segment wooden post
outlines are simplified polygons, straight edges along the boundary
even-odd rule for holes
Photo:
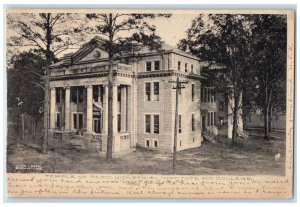
[[[169,83],[176,83],[176,86],[173,86],[173,89],[176,89],[176,94],[175,111],[175,119],[174,132],[174,136],[173,153],[173,174],[176,174],[176,162],[177,156],[176,158],[177,150],[177,142],[178,124],[178,114],[179,96],[179,92],[180,92],[182,88],[186,88],[181,84],[189,83],[186,81],[179,81],[179,79],[178,77],[176,81],[169,81]]]

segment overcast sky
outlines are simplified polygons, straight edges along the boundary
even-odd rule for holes
[[[174,14],[169,18],[162,18],[158,20],[155,20],[154,24],[157,26],[157,33],[162,39],[162,40],[171,45],[176,47],[177,44],[179,40],[186,37],[186,30],[191,27],[192,21],[197,15],[195,14]]]

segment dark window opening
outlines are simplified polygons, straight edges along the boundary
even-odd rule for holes
[[[151,133],[151,116],[149,115],[145,115],[145,123],[146,133]]]
[[[117,119],[118,127],[117,125],[118,129],[118,132],[122,131],[121,130],[121,116],[122,115],[118,114]]]
[[[192,114],[192,131],[195,131],[195,121],[194,114]]]
[[[154,140],[154,148],[157,148],[158,146],[158,141],[156,140]]]
[[[62,114],[58,113],[56,115],[56,128],[59,129],[61,128],[61,115]]]
[[[155,115],[153,116],[154,120],[154,133],[159,134],[159,115]]]
[[[182,69],[181,68],[181,62],[179,60],[178,65],[178,70]]]
[[[151,61],[147,61],[146,64],[146,71],[151,71],[152,63]]]
[[[154,82],[153,84],[154,94],[154,98],[153,96],[154,100],[155,101],[159,101],[159,82]]]
[[[150,147],[150,141],[148,140],[146,140],[146,147],[150,148],[148,147]]]
[[[155,61],[154,64],[154,70],[160,70],[160,61]]]
[[[151,101],[151,84],[152,83],[149,82],[145,83],[145,89],[146,99],[147,101]]]
[[[195,91],[195,84],[192,84],[192,101],[194,101]]]

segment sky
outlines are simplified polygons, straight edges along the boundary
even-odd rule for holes
[[[192,23],[193,19],[199,15],[196,14],[174,14],[169,18],[165,18],[158,20],[154,21],[157,28],[157,33],[162,39],[164,41],[172,46],[176,47],[176,46],[180,39],[182,39],[186,37],[186,30],[190,28]]]
[[[180,40],[186,37],[186,30],[190,28],[192,23],[193,19],[198,16],[198,14],[192,13],[173,13],[170,18],[156,18],[152,20],[148,20],[150,24],[152,24],[156,26],[156,34],[161,37],[162,41],[172,46],[176,47],[179,41]],[[60,58],[65,54],[70,52],[74,52],[79,49],[68,49],[58,54],[57,57]],[[10,34],[14,34],[13,30],[8,29],[6,34],[8,39],[10,36]],[[21,47],[23,48],[19,48],[16,50],[22,51],[30,49],[31,48],[25,47]],[[13,14],[14,18],[20,18],[17,14]]]

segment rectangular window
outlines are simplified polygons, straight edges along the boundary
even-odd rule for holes
[[[158,147],[158,142],[159,141],[155,140],[153,142],[153,147],[156,148]]]
[[[188,72],[188,63],[185,63],[185,72]]]
[[[195,84],[192,84],[192,101],[194,101],[195,91]]]
[[[207,113],[207,117],[208,115],[207,120],[207,124],[209,127],[211,122],[209,121],[211,120],[210,113]]]
[[[77,92],[77,88],[71,88],[71,92],[72,102],[77,103],[77,96],[78,96]]]
[[[159,82],[154,82],[153,84],[153,88],[154,92],[153,93],[154,95],[153,100],[155,101],[159,101]]]
[[[118,132],[122,131],[121,130],[121,115],[119,114],[117,115],[117,119],[118,127],[117,125],[118,129]]]
[[[150,140],[145,140],[145,144],[148,149],[150,146]]]
[[[157,134],[159,134],[159,115],[155,115],[153,116],[154,120],[154,131],[153,132]]]
[[[146,71],[151,71],[152,66],[152,62],[151,61],[147,61],[146,64]]]
[[[182,133],[182,116],[180,115],[178,115],[178,132],[181,133]]]
[[[78,122],[79,124],[78,128],[81,129],[83,128],[83,114],[78,114]]]
[[[61,113],[56,113],[56,128],[59,129],[61,128]]]
[[[147,114],[146,116],[145,114],[145,132],[147,133],[151,133],[151,116]]]
[[[151,101],[151,83],[150,82],[146,82],[145,85],[145,89],[146,101]]]
[[[80,102],[79,103],[83,102],[83,98],[84,88],[82,87],[73,87],[71,90],[72,102],[76,103]]]
[[[203,104],[204,100],[204,88],[201,88],[201,101]]]
[[[214,113],[213,112],[209,113],[211,114],[211,126],[214,126]]]
[[[194,68],[192,63],[191,66],[191,73],[194,73]]]
[[[181,61],[178,61],[178,70],[181,70]]]
[[[99,85],[95,85],[94,87],[93,85],[93,101],[96,102],[103,102],[103,87]]]
[[[55,88],[56,96],[56,103],[60,103],[61,101],[61,88]]]
[[[77,129],[77,114],[73,114],[73,129]]]
[[[154,61],[154,70],[160,70],[160,61]]]
[[[83,87],[79,87],[78,90],[78,102],[81,103],[83,102],[83,98],[84,88]]]
[[[192,131],[195,131],[195,118],[193,113],[192,116]]]

